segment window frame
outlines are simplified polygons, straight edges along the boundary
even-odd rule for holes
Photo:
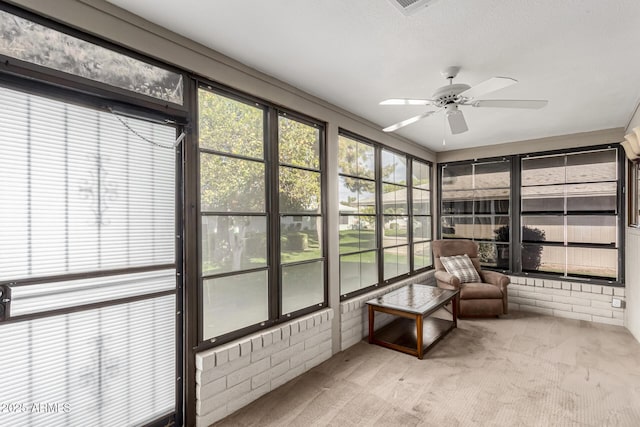
[[[195,120],[199,120],[197,93],[203,89],[245,104],[253,104],[263,109],[263,148],[265,171],[265,215],[267,223],[266,234],[268,293],[267,303],[268,320],[240,328],[215,337],[204,339],[203,322],[204,309],[203,305],[202,240],[202,217],[206,216],[201,210],[201,181],[199,165],[201,152],[212,153],[216,150],[200,147],[199,129],[193,129],[197,155],[196,165],[198,165],[196,199],[197,278],[197,312],[198,316],[196,352],[207,350],[270,327],[292,320],[328,307],[328,297],[327,212],[326,141],[326,122],[319,120],[203,78],[196,78]],[[280,244],[280,221],[281,215],[279,207],[279,172],[281,164],[279,158],[278,120],[281,115],[310,126],[316,126],[319,130],[319,167],[321,191],[320,212],[322,219],[321,246],[324,276],[323,285],[323,302],[306,307],[287,314],[281,314],[282,307],[281,298],[282,292]],[[223,277],[264,270],[262,269],[232,271],[219,274],[214,277]],[[249,160],[247,156],[218,152],[220,155]],[[292,167],[283,163],[282,167]],[[244,212],[236,215],[245,216]]]
[[[433,174],[434,168],[432,163],[413,156],[409,156],[408,161],[408,179],[408,203],[409,217],[411,238],[409,241],[410,249],[410,272],[422,272],[433,268],[434,264],[432,250],[432,243],[434,239],[433,200]],[[414,189],[424,190],[419,188],[413,183],[414,174],[413,167],[415,162],[422,163],[429,168],[429,207],[428,214],[415,214],[413,203],[414,199],[413,194]],[[413,233],[414,223],[416,217],[421,218],[429,218],[430,226],[429,234],[430,238],[426,240],[415,241],[415,237]],[[429,243],[431,263],[432,264],[415,269],[415,246],[418,244],[425,244]]]
[[[482,269],[499,271],[514,276],[560,280],[568,282],[585,283],[615,287],[624,287],[625,280],[624,259],[622,253],[625,244],[624,221],[622,215],[624,215],[627,201],[624,195],[626,180],[623,174],[625,162],[624,152],[618,144],[598,144],[600,145],[578,147],[517,154],[502,157],[511,159],[511,196],[510,200],[511,212],[511,230],[518,230],[517,235],[510,233],[510,270],[500,270],[487,266]],[[611,280],[594,277],[561,276],[540,272],[523,272],[521,262],[522,250],[521,227],[521,186],[522,176],[521,163],[522,159],[533,156],[547,156],[587,152],[604,149],[615,149],[618,172],[618,176],[616,184],[617,194],[616,206],[618,227],[617,232],[618,245],[617,249],[618,269],[618,276],[616,280]],[[442,216],[442,180],[441,167],[446,164],[460,164],[495,160],[501,157],[491,157],[452,162],[438,163],[437,183],[438,199],[438,222],[437,233],[438,239],[443,239],[440,224]]]
[[[274,244],[274,253],[278,255],[275,273],[278,277],[278,296],[283,296],[283,267],[309,264],[321,261],[323,273],[323,302],[287,313],[283,313],[282,298],[278,298],[278,323],[282,322],[308,314],[328,306],[328,274],[327,217],[327,197],[326,146],[326,123],[311,118],[307,116],[285,108],[278,107],[272,110],[274,117],[273,126],[276,136],[271,144],[272,156],[276,170],[274,174],[278,184],[273,187],[272,203],[278,205],[274,210],[274,225],[278,227],[269,243]],[[281,257],[281,219],[286,216],[316,216],[321,218],[321,240],[320,244],[321,256],[317,258],[289,263],[283,263]],[[312,215],[298,212],[282,212],[279,205],[279,173],[282,167],[318,173],[320,177],[320,212]],[[279,156],[279,122],[280,116],[303,124],[318,129],[319,155],[319,164],[317,169],[281,162]]]
[[[337,135],[373,147],[374,151],[374,180],[369,180],[375,183],[376,211],[375,215],[376,227],[376,248],[353,252],[345,255],[353,255],[375,251],[378,263],[377,270],[378,280],[375,284],[349,292],[343,294],[340,282],[340,301],[344,301],[370,292],[376,289],[387,286],[428,270],[434,268],[433,257],[431,265],[415,269],[414,262],[414,256],[413,221],[413,183],[412,166],[414,160],[422,163],[428,166],[430,171],[429,184],[429,215],[419,215],[431,217],[431,240],[422,240],[416,243],[432,243],[435,235],[433,231],[434,181],[433,177],[434,163],[430,161],[385,145],[340,127]],[[384,213],[382,207],[383,186],[386,182],[382,180],[382,150],[388,151],[393,154],[403,156],[406,161],[406,182],[401,185],[407,189],[407,214],[402,216],[407,216],[407,244],[387,246],[387,248],[406,247],[407,251],[409,272],[398,275],[384,280],[384,249],[383,243],[384,225]],[[344,176],[359,179],[366,179],[354,175],[338,173],[338,177]],[[351,215],[338,213],[339,217]],[[344,254],[338,254],[339,259]]]
[[[89,99],[84,94],[89,93],[108,100],[108,105],[117,108],[119,113],[136,115],[136,111],[141,108],[145,110],[154,110],[159,113],[159,117],[174,116],[179,122],[184,124],[188,120],[189,114],[190,96],[189,91],[193,90],[190,83],[191,77],[185,70],[176,67],[104,39],[76,29],[54,20],[43,17],[7,3],[0,2],[0,10],[6,12],[64,34],[101,47],[159,68],[181,75],[183,86],[183,100],[182,104],[175,103],[87,78],[0,54],[0,72],[40,80],[44,80],[57,86],[79,92],[74,97],[70,97],[70,102],[78,102],[78,98]],[[116,99],[125,103],[114,106],[111,100]]]
[[[377,182],[376,194],[379,199],[379,205],[378,236],[380,240],[379,269],[379,284],[380,280],[384,286],[407,277],[411,275],[411,266],[413,239],[412,232],[410,225],[411,218],[410,214],[412,207],[410,201],[412,198],[412,187],[410,187],[410,165],[412,161],[409,155],[398,150],[381,145],[375,150],[379,157],[379,161],[376,165],[380,178]],[[401,215],[397,214],[386,215],[384,211],[384,185],[392,185],[406,189],[406,213]],[[398,217],[406,217],[407,221],[407,243],[395,244],[384,246],[385,220],[385,216]],[[395,156],[404,157],[406,174],[405,184],[400,184],[383,179],[383,152],[387,152]],[[406,247],[408,257],[407,262],[408,272],[390,277],[386,280],[384,267],[385,263],[385,250],[390,249],[396,249]]]
[[[441,163],[438,164],[437,171],[437,182],[438,200],[437,213],[438,211],[436,232],[438,239],[443,239],[442,234],[442,217],[446,216],[442,210],[443,205],[442,188],[442,177],[443,169],[449,165],[471,165],[473,171],[473,166],[477,164],[482,164],[504,162],[509,162],[510,184],[509,189],[510,193],[509,202],[509,213],[501,216],[509,216],[509,239],[506,243],[509,248],[509,269],[503,269],[496,267],[483,265],[482,268],[488,270],[497,271],[506,274],[512,274],[515,270],[513,265],[515,248],[513,230],[519,229],[519,207],[514,206],[513,200],[515,192],[515,183],[516,175],[514,169],[516,169],[513,156],[497,156],[499,157],[480,158],[469,160]],[[466,214],[473,219],[475,225],[475,214]],[[516,179],[519,183],[519,174]],[[515,213],[518,208],[518,214]],[[473,202],[475,207],[475,200]]]

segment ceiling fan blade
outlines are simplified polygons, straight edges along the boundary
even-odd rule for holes
[[[423,106],[432,104],[433,101],[428,99],[409,99],[401,98],[399,99],[388,99],[383,101],[378,104],[381,105],[418,105]]]
[[[428,112],[415,116],[397,123],[387,127],[382,130],[385,132],[391,132],[411,124],[416,122],[429,116],[435,113],[437,111],[428,111]]]
[[[460,93],[459,96],[461,97],[473,99],[478,97],[507,87],[517,83],[517,80],[511,78],[505,77],[493,77],[470,88]]]
[[[448,111],[446,115],[452,134],[458,134],[466,132],[468,129],[468,127],[462,111],[456,109],[452,111]]]
[[[511,108],[534,109],[539,109],[544,107],[548,104],[548,100],[480,100],[470,103],[474,107],[480,107],[503,108]]]

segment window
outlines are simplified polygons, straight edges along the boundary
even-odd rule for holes
[[[407,175],[407,157],[384,149],[381,152],[382,164],[381,168],[382,182],[382,204],[383,218],[382,242],[383,252],[383,279],[387,280],[408,273],[410,269],[408,238],[409,222]]]
[[[175,104],[183,105],[183,80],[181,74],[164,69],[146,62],[48,27],[0,9],[0,54],[26,62],[130,91]]]
[[[431,255],[431,165],[407,155],[387,149],[346,132],[341,132],[339,139],[339,162],[340,266],[341,294],[343,298],[362,292],[368,288],[407,275],[411,272],[432,266]]]
[[[320,165],[321,131],[317,125],[304,123],[281,113],[278,119],[278,142],[280,166],[279,171],[280,248],[280,277],[282,285],[282,314],[286,315],[310,306],[321,304],[325,301],[324,257],[322,245],[323,230],[321,205],[322,183]]]
[[[378,271],[377,214],[375,164],[375,148],[370,144],[358,141],[344,135],[339,135],[339,211],[341,222],[339,233],[341,294],[344,295],[378,284]]]
[[[412,259],[414,270],[432,266],[433,264],[431,256],[432,227],[431,212],[431,165],[421,161],[413,159],[412,162],[412,178],[411,182],[412,188],[412,226],[413,246]]]
[[[465,163],[446,164],[441,167],[441,219],[440,230],[442,238],[459,239],[470,239],[478,242],[481,265],[489,267],[494,267],[501,270],[510,270],[510,232],[511,162],[508,158],[502,160]]]
[[[617,149],[598,150],[545,156],[526,157],[522,159],[521,216],[522,272],[542,272],[562,276],[597,278],[618,280],[618,174]]]
[[[266,174],[264,126],[266,111],[264,107],[257,106],[222,96],[202,88],[199,92],[200,187],[202,220],[201,227],[201,253],[203,321],[203,339],[210,339],[269,319],[268,288],[267,234],[268,224],[266,190]]]
[[[497,161],[485,160],[445,164],[440,166],[441,214],[440,235],[444,238],[470,239],[478,242],[482,264],[487,267],[515,273],[552,275],[557,277],[593,280],[608,283],[621,281],[621,267],[618,253],[621,239],[620,231],[621,189],[619,167],[621,150],[609,147],[594,147],[579,150],[515,156]],[[637,182],[638,177],[631,172],[630,182]]]
[[[239,96],[219,92],[209,87],[201,87],[198,92],[199,106],[202,306],[202,340],[224,341],[283,319],[326,305],[326,285],[323,223],[322,160],[324,129],[321,124],[280,111],[268,105],[250,101]],[[277,128],[276,140],[264,129]]]

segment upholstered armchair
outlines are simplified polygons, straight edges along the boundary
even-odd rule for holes
[[[508,313],[508,302],[507,287],[510,281],[506,275],[492,271],[483,271],[480,266],[477,244],[472,240],[437,240],[432,242],[432,246],[436,271],[435,276],[438,287],[446,289],[460,289],[459,317],[491,317]],[[482,282],[461,283],[458,277],[446,271],[439,257],[448,257],[467,254],[479,274]]]

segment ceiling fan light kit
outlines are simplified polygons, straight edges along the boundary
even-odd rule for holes
[[[477,98],[482,96],[516,84],[517,80],[507,77],[493,77],[472,87],[466,84],[454,84],[453,80],[461,69],[456,66],[450,66],[440,72],[449,81],[449,85],[437,88],[430,99],[417,99],[395,98],[382,101],[379,105],[430,105],[439,109],[427,112],[384,128],[384,132],[391,132],[418,121],[444,109],[447,120],[452,134],[459,134],[468,131],[468,127],[460,106],[499,108],[539,109],[545,107],[549,102],[545,100],[482,100]]]

